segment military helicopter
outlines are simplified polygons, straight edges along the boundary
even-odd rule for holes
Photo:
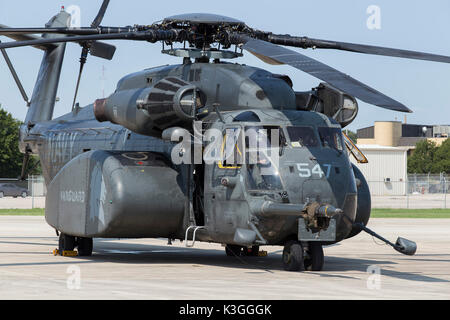
[[[399,237],[394,244],[366,227],[370,217],[371,201],[368,185],[363,175],[348,159],[352,154],[361,162],[368,161],[341,130],[354,120],[358,111],[357,99],[384,108],[401,112],[412,112],[406,106],[349,76],[320,62],[285,47],[331,49],[449,63],[450,57],[411,51],[277,34],[254,29],[237,19],[211,14],[196,13],[172,16],[154,24],[119,27],[100,26],[109,2],[105,0],[90,27],[70,28],[70,14],[63,10],[50,19],[44,28],[11,28],[1,25],[0,33],[17,41],[0,43],[0,48],[29,109],[20,131],[19,147],[24,156],[22,178],[25,174],[30,154],[39,155],[47,188],[45,219],[59,234],[59,253],[77,249],[80,256],[90,256],[93,251],[93,238],[167,238],[169,243],[177,238],[192,247],[198,240],[224,244],[227,256],[257,255],[262,245],[283,245],[282,264],[289,271],[322,270],[324,263],[323,246],[347,239],[365,231],[385,242],[401,253],[411,255],[417,250],[415,242]],[[75,104],[81,76],[88,54],[111,60],[116,48],[100,40],[117,40],[162,42],[162,53],[180,57],[180,64],[151,68],[127,75],[120,80],[114,93],[85,107]],[[80,67],[72,111],[52,120],[66,42],[77,42],[82,48]],[[26,95],[5,49],[30,45],[45,52],[31,100]],[[314,76],[322,81],[315,89],[302,92],[294,91],[290,77],[227,61],[243,56],[243,49],[270,64],[286,64]]]

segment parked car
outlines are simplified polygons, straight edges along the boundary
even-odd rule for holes
[[[0,184],[0,198],[2,198],[5,196],[9,196],[16,197],[20,196],[24,198],[28,196],[30,192],[26,189],[15,185],[10,183],[3,183],[5,184]]]

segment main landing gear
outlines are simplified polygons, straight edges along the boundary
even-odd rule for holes
[[[291,240],[286,243],[284,247],[282,258],[283,264],[284,269],[288,271],[301,271],[305,270],[312,271],[321,271],[323,268],[324,260],[324,256],[323,249],[321,244],[317,242],[308,242],[305,248],[300,241]]]
[[[93,249],[93,238],[76,237],[60,233],[59,240],[58,251],[60,255],[63,255],[64,251],[73,251],[76,247],[78,250],[78,256],[91,256]]]

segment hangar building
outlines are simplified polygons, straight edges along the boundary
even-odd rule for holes
[[[357,146],[366,156],[369,162],[366,164],[360,164],[352,157],[352,162],[356,164],[368,181],[370,190],[372,195],[406,195],[407,189],[407,157],[415,148],[417,142],[427,139],[433,141],[439,146],[450,135],[450,126],[446,125],[421,125],[401,123],[400,121],[376,121],[373,126],[360,129],[357,130]]]

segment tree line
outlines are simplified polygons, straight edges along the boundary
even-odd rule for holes
[[[0,104],[0,178],[18,178],[21,174],[23,159],[23,155],[19,150],[18,144],[19,140],[19,129],[22,122],[14,118],[10,113],[3,109]],[[40,166],[36,157],[31,157],[27,168],[34,168],[27,174],[41,174]]]
[[[450,139],[447,139],[438,147],[434,141],[426,140],[419,141],[416,145],[416,148],[408,158],[408,173],[427,174],[436,174],[443,173],[450,174]]]

